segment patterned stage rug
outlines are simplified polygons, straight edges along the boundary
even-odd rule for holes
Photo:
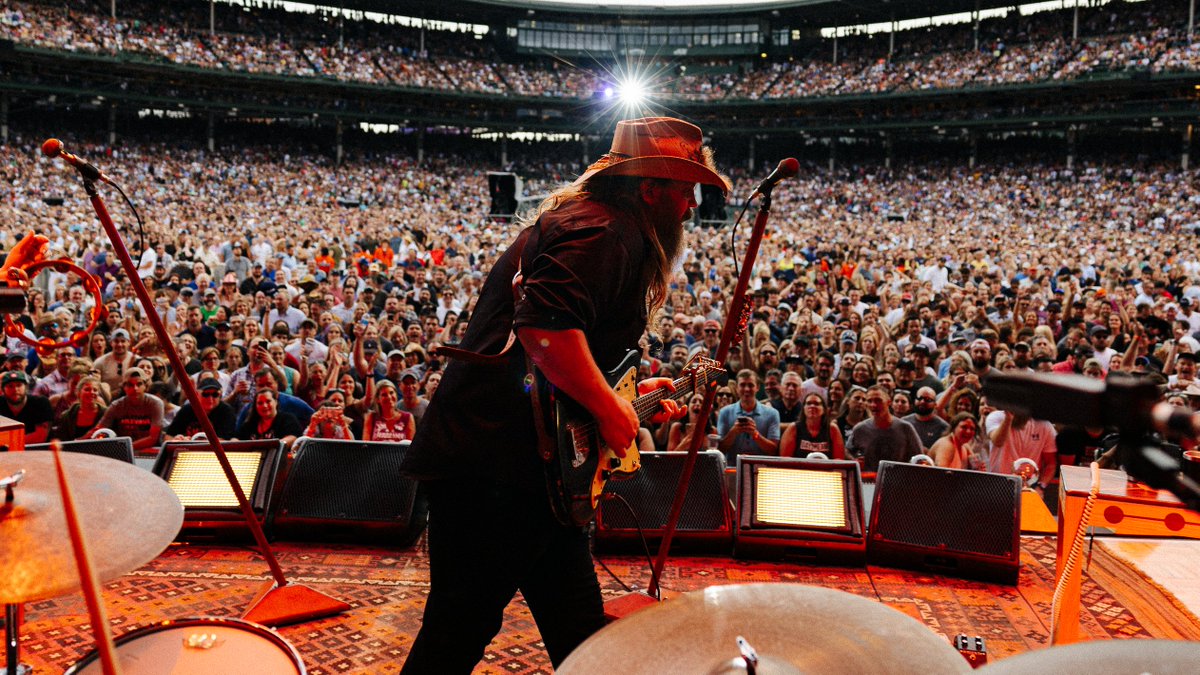
[[[919,620],[948,639],[960,633],[985,637],[991,660],[1048,646],[1055,546],[1053,538],[1023,538],[1019,586],[1010,587],[875,567],[869,569],[816,567],[715,558],[679,557],[670,560],[661,586],[674,591],[695,590],[714,585],[756,582],[792,582],[837,589],[881,601]],[[415,549],[396,551],[349,546],[279,544],[275,552],[290,581],[304,584],[352,604],[352,610],[344,615],[282,628],[279,632],[299,650],[310,674],[397,673],[419,625],[428,583],[428,562],[422,543]],[[270,573],[258,554],[243,548],[174,545],[147,566],[105,585],[104,600],[115,637],[163,619],[191,617],[237,617]],[[1082,634],[1091,639],[1162,638],[1200,639],[1200,627],[1174,603],[1153,601],[1163,595],[1147,582],[1143,589],[1158,594],[1148,600],[1124,564],[1109,556],[1096,556],[1083,580]],[[40,673],[59,673],[94,648],[83,597],[77,595],[27,604],[21,643],[22,660]],[[550,673],[550,666],[528,609],[519,596],[506,610],[503,630],[490,647],[476,673]],[[649,577],[644,557],[605,556],[608,567],[630,585],[644,589]],[[621,595],[620,585],[598,566],[597,571],[607,599]],[[1142,597],[1135,612],[1130,608],[1134,597]],[[1119,566],[1117,573],[1097,566]],[[258,672],[248,663],[246,673]]]

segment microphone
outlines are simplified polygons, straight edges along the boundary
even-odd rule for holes
[[[984,379],[983,393],[994,406],[1054,423],[1088,427],[1114,426],[1123,431],[1142,432],[1153,430],[1162,433],[1172,432],[1190,438],[1200,438],[1200,418],[1197,414],[1170,404],[1158,402],[1159,394],[1157,385],[1147,380],[1122,374],[1113,374],[1107,382],[1078,375],[1053,374],[995,373]]]
[[[1200,438],[1200,416],[1189,410],[1167,403],[1158,403],[1151,409],[1151,418],[1154,428],[1162,432],[1172,432],[1181,436],[1194,439]]]
[[[799,171],[799,161],[791,157],[781,160],[775,170],[757,186],[751,196],[769,194],[777,183],[785,179],[791,178],[797,175]]]
[[[85,179],[93,181],[97,180],[112,184],[114,183],[93,165],[68,152],[63,149],[63,144],[59,139],[52,138],[45,141],[41,146],[42,155],[52,159],[60,158],[76,168]]]

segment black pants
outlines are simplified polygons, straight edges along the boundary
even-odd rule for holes
[[[503,610],[520,589],[536,622],[553,665],[557,667],[575,647],[604,625],[603,607],[586,536],[582,530],[561,525],[552,514],[545,494],[515,492],[501,487],[440,481],[427,484],[430,505],[429,546],[431,586],[421,628],[401,672],[408,675],[470,673],[502,626]]]

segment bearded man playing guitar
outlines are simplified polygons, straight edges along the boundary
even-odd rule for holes
[[[640,419],[665,422],[686,412],[670,395],[675,386],[664,377],[639,382],[634,402],[613,389],[602,369],[616,366],[644,333],[649,315],[662,304],[683,237],[682,221],[691,217],[696,182],[729,189],[729,181],[717,173],[698,127],[673,118],[647,118],[618,122],[611,151],[589,167],[576,182],[555,192],[541,205],[534,223],[523,231],[498,260],[488,276],[459,349],[442,349],[452,359],[403,462],[404,474],[423,481],[431,512],[428,539],[431,585],[421,629],[410,650],[403,673],[469,673],[501,626],[503,609],[520,589],[535,619],[553,665],[558,666],[574,648],[604,624],[603,606],[584,527],[595,497],[564,507],[548,468],[559,462],[540,395],[547,389],[572,400],[592,417],[591,433],[619,459],[635,441]],[[636,408],[652,395],[652,418]],[[595,461],[594,452],[580,454],[579,461]]]

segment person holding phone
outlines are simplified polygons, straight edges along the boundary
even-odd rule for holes
[[[744,369],[737,374],[736,381],[739,400],[721,409],[717,419],[718,448],[725,454],[727,462],[732,466],[736,461],[736,456],[741,454],[764,455],[774,455],[778,453],[778,444],[780,437],[780,414],[772,407],[758,402],[756,398],[758,387],[757,375],[752,370]]]

